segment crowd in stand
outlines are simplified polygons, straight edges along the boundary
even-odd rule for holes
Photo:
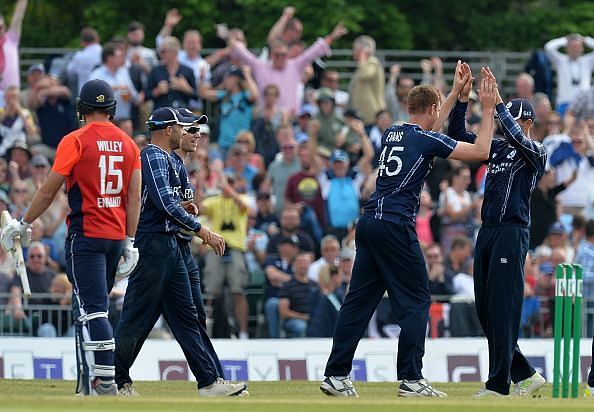
[[[340,79],[340,72],[324,69],[323,57],[330,55],[333,42],[348,33],[340,23],[326,36],[307,46],[301,39],[304,27],[292,7],[287,7],[268,35],[259,55],[253,54],[241,29],[218,25],[218,34],[228,45],[204,57],[202,39],[199,30],[175,31],[183,16],[175,9],[169,10],[156,40],[144,38],[144,24],[131,21],[126,36],[103,41],[95,29],[86,26],[81,32],[81,49],[72,55],[28,67],[25,85],[19,85],[18,42],[28,0],[19,0],[10,24],[0,16],[0,211],[7,209],[16,220],[22,217],[33,195],[49,171],[59,139],[79,126],[73,104],[83,82],[100,78],[112,86],[118,103],[114,122],[133,138],[141,149],[151,142],[143,124],[154,107],[184,107],[209,115],[210,124],[201,126],[199,146],[187,167],[200,213],[211,229],[222,234],[228,247],[222,258],[197,243],[193,251],[202,268],[202,285],[214,321],[214,336],[248,338],[250,320],[263,314],[267,325],[262,337],[331,337],[336,316],[347,291],[355,253],[354,234],[361,205],[373,190],[383,132],[393,123],[408,121],[407,94],[416,82],[396,64],[385,68],[375,55],[376,41],[367,35],[356,36],[351,49],[356,68],[348,84]],[[526,71],[517,77],[515,96],[531,100],[536,112],[534,135],[547,147],[548,171],[535,187],[531,200],[531,251],[526,261],[522,335],[550,337],[556,264],[569,261],[583,265],[586,309],[594,309],[594,89],[591,85],[594,51],[585,54],[584,47],[594,48],[594,39],[576,34],[550,41],[527,64]],[[487,166],[437,159],[422,193],[415,226],[428,264],[430,288],[433,298],[431,335],[476,336],[481,333],[473,307],[472,253],[479,220]],[[33,243],[25,253],[32,293],[53,293],[52,297],[27,302],[66,308],[71,287],[64,279],[64,243],[68,205],[63,194],[33,226]],[[34,335],[52,336],[71,333],[63,319],[50,316],[33,323],[23,303],[21,286],[10,255],[0,251],[0,323],[5,330],[17,323]],[[381,302],[369,328],[369,337],[398,337],[398,326],[388,304]],[[424,82],[447,94],[442,59],[435,57],[420,61]],[[128,281],[122,278],[113,289],[110,319],[116,322]],[[471,93],[466,127],[477,130],[481,115],[475,91]],[[257,306],[249,298],[254,289],[263,293]],[[556,84],[551,84],[551,67],[557,72]],[[556,89],[555,110],[551,104],[553,85]],[[166,325],[155,334],[166,335]]]

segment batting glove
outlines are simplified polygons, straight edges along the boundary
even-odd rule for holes
[[[134,241],[135,239],[131,237],[127,237],[125,241],[122,256],[124,259],[118,266],[116,272],[116,276],[129,276],[136,266],[138,262],[139,258],[139,253],[138,249],[134,247]]]
[[[5,251],[9,251],[14,250],[14,238],[20,238],[21,246],[26,247],[30,246],[31,240],[31,233],[30,224],[23,221],[22,220],[18,221],[16,219],[12,219],[2,230],[0,237],[0,244]]]

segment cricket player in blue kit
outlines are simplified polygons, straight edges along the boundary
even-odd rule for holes
[[[185,129],[186,133],[182,138],[180,142],[180,147],[171,153],[171,158],[173,165],[179,176],[181,187],[180,193],[182,204],[189,213],[197,216],[199,212],[198,208],[194,203],[194,192],[191,185],[185,165],[185,161],[188,155],[196,151],[198,141],[201,137],[199,129],[201,124],[205,124],[209,121],[206,115],[197,116],[189,110],[184,108],[178,108],[177,111],[183,116],[194,119],[194,124]],[[207,352],[216,366],[219,376],[224,378],[224,371],[217,354],[207,333],[206,327],[207,327],[206,321],[207,317],[201,290],[201,282],[199,269],[191,252],[190,245],[193,236],[189,234],[179,232],[177,236],[179,248],[186,266],[189,278],[193,300],[196,307],[198,319],[200,324],[199,331],[204,345]]]
[[[515,383],[514,396],[524,396],[532,394],[544,385],[545,379],[538,374],[521,352],[517,344],[524,290],[524,265],[529,245],[530,196],[538,181],[545,172],[546,152],[542,144],[529,138],[535,114],[532,104],[527,99],[514,99],[505,106],[498,92],[496,110],[505,138],[495,138],[492,142],[481,213],[482,223],[475,246],[474,277],[475,303],[479,319],[488,341],[489,355],[489,377],[484,387],[476,393],[474,397],[501,396],[509,395],[511,380]],[[465,130],[465,118],[472,79],[471,74],[452,112],[447,135],[459,141],[472,142],[477,136]],[[484,70],[483,75],[496,81],[490,70]]]
[[[473,161],[482,161],[488,157],[493,130],[496,83],[485,78],[481,98],[484,113],[478,138],[474,144],[454,141],[447,136],[432,130],[440,118],[441,96],[434,87],[423,85],[414,87],[408,94],[409,123],[391,127],[384,132],[375,192],[370,197],[358,222],[356,232],[356,254],[350,286],[336,323],[332,349],[320,388],[328,396],[358,397],[349,376],[354,353],[378,303],[387,289],[391,306],[401,328],[398,344],[397,363],[398,378],[401,382],[398,395],[413,397],[442,397],[447,395],[433,388],[422,375],[422,362],[426,330],[429,317],[430,295],[426,266],[415,230],[415,216],[418,210],[421,189],[436,157]],[[446,102],[455,102],[466,80],[460,73],[460,62],[457,67],[452,91]]]
[[[181,346],[190,368],[198,382],[198,394],[208,397],[238,395],[246,389],[246,383],[232,384],[219,376],[216,366],[206,349],[199,330],[200,326],[191,291],[186,265],[179,247],[177,236],[180,230],[186,230],[199,237],[219,255],[224,253],[224,241],[221,236],[212,232],[181,206],[181,182],[170,157],[171,151],[178,148],[185,131],[181,126],[191,126],[195,120],[182,116],[177,110],[170,108],[159,108],[153,112],[148,122],[152,137],[151,142],[141,153],[142,189],[142,204],[135,245],[139,249],[140,256],[137,266],[130,276],[121,316],[115,335],[115,379],[121,395],[132,396],[137,395],[128,372],[158,317],[163,314],[176,339]]]

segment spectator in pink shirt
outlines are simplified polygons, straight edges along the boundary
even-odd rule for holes
[[[233,54],[241,60],[243,64],[251,65],[253,74],[263,101],[263,90],[270,84],[276,85],[280,91],[279,105],[292,114],[296,114],[301,103],[299,99],[299,85],[305,68],[315,59],[330,54],[330,47],[334,41],[347,33],[347,29],[340,22],[330,34],[323,39],[319,39],[303,53],[294,58],[288,58],[288,46],[284,41],[277,39],[272,41],[270,48],[271,61],[260,61],[257,56],[247,50],[243,44],[232,41]]]
[[[4,17],[0,13],[0,107],[4,107],[4,91],[10,86],[17,86],[20,90],[19,55],[18,51],[21,32],[22,23],[27,6],[27,0],[18,0],[8,31],[6,31],[6,23]]]

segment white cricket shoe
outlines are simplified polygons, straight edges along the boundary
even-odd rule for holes
[[[516,397],[521,397],[530,395],[534,393],[540,389],[547,381],[536,371],[532,376],[528,378],[515,383],[515,388],[511,396]]]
[[[203,397],[217,397],[238,396],[247,389],[247,385],[245,382],[233,383],[229,381],[225,380],[221,378],[217,378],[215,382],[209,386],[202,388],[198,389],[199,395]]]
[[[140,396],[140,395],[136,390],[132,383],[125,383],[119,390],[118,392],[120,396]]]
[[[403,397],[447,397],[447,394],[432,387],[427,380],[423,378],[419,380],[403,380],[400,385],[398,393],[398,396]]]
[[[323,382],[320,385],[320,390],[325,394],[329,396],[344,397],[353,397],[358,398],[358,395],[354,387],[352,382],[348,376],[340,379],[334,376],[330,376],[325,378]]]
[[[94,396],[118,396],[118,392],[117,385],[113,381],[109,382],[104,382],[97,378],[92,382],[91,395]]]
[[[505,395],[495,391],[487,389],[488,388],[484,387],[477,392],[473,395],[473,398],[494,397],[507,397],[510,395]]]

